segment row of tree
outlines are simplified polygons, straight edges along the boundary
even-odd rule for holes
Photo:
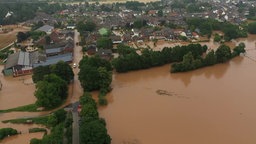
[[[45,32],[37,31],[31,31],[27,32],[18,32],[16,36],[17,38],[17,43],[19,43],[23,41],[28,39],[30,37],[35,41],[39,39],[41,37],[46,35],[46,33]]]
[[[40,2],[36,3],[35,2],[31,3],[15,2],[8,2],[6,3],[1,3],[0,8],[0,25],[15,24],[19,22],[23,22],[27,20],[31,19],[35,17],[36,12],[44,12],[50,14],[52,14],[58,11],[66,8],[66,5],[64,4],[56,4],[58,3],[52,4],[44,3]],[[8,11],[11,15],[7,16]]]
[[[6,137],[18,134],[17,130],[12,128],[1,128],[0,131],[0,140],[4,139]]]
[[[51,130],[50,134],[46,135],[44,135],[42,139],[40,139],[34,138],[30,140],[30,144],[59,144],[63,143],[63,138],[65,134],[66,136],[67,129],[65,132],[64,129],[65,127],[66,129],[71,126],[72,126],[72,119],[70,122],[70,119],[66,116],[67,114],[67,112],[62,109],[60,109],[49,115],[47,121],[47,126],[52,129]]]
[[[141,55],[138,54],[134,49],[134,48],[128,46],[120,45],[117,47],[119,55],[119,57],[114,59],[112,63],[117,72],[125,72],[133,70],[145,69],[150,68],[156,66],[158,66],[173,62],[179,62],[183,60],[183,56],[189,52],[191,52],[194,57],[198,57],[202,55],[207,49],[207,46],[202,46],[199,44],[190,44],[186,46],[176,46],[172,48],[165,47],[162,51],[154,51],[150,49],[144,49],[141,51]]]
[[[247,31],[246,27],[242,28],[236,25],[234,25],[229,22],[220,22],[216,20],[212,19],[193,18],[188,18],[190,19],[186,19],[186,23],[188,24],[190,30],[191,29],[193,31],[197,28],[199,29],[201,34],[203,35],[207,35],[210,37],[212,33],[213,30],[219,30],[223,32],[224,32],[224,38],[226,41],[230,41],[231,39],[235,39],[241,37],[247,37]]]
[[[243,53],[246,51],[244,50],[245,46],[244,43],[241,43],[233,49],[233,52],[231,52],[230,47],[229,47],[225,45],[221,45],[215,52],[212,50],[206,54],[205,58],[199,57],[194,57],[192,53],[193,52],[189,52],[183,56],[183,58],[182,62],[178,63],[175,63],[171,65],[171,71],[172,73],[179,72],[183,72],[192,70],[197,69],[203,67],[209,66],[220,63],[223,63],[229,60],[234,57],[240,55],[238,54]]]
[[[81,85],[83,87],[84,91],[87,91],[100,90],[99,99],[99,104],[104,105],[108,104],[107,103],[107,101],[104,96],[111,90],[110,85],[112,81],[112,67],[110,62],[104,59],[102,59],[98,56],[96,56],[90,57],[86,56],[80,61],[79,66],[80,70],[78,74]]]
[[[85,92],[83,96],[81,96],[80,101],[81,106],[82,104],[82,109],[80,115],[81,115],[80,134],[80,143],[83,144],[109,144],[111,143],[111,139],[107,132],[105,120],[101,118],[99,118],[99,114],[97,110],[97,105],[90,94],[91,93]]]
[[[35,95],[37,99],[36,103],[38,107],[43,107],[47,109],[53,108],[59,105],[67,98],[68,92],[68,84],[69,84],[72,79],[73,81],[74,74],[71,67],[66,63],[62,61],[61,61],[57,63],[57,64],[49,66],[40,66],[34,69],[33,75],[32,78],[33,80],[36,84],[36,88]]]

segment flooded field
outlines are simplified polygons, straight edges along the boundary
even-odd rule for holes
[[[154,144],[158,143],[193,144],[252,144],[256,143],[255,135],[256,133],[256,111],[255,113],[256,98],[254,93],[256,77],[253,76],[256,70],[256,63],[246,58],[238,57],[227,63],[214,66],[186,73],[172,74],[169,73],[170,65],[146,70],[115,75],[113,85],[113,90],[108,96],[112,101],[107,107],[100,109],[101,116],[106,119],[108,130],[113,139],[112,144]],[[157,93],[160,89],[170,94],[168,95],[161,95]]]
[[[36,138],[41,139],[43,137],[44,133],[40,132],[38,133],[32,133],[28,134],[30,133],[15,135],[16,136],[11,136],[7,138],[6,138],[2,141],[0,143],[3,144],[29,144],[31,139]]]
[[[131,72],[123,74],[115,74],[112,85],[113,89],[109,95],[110,102],[107,107],[100,108],[100,115],[106,119],[108,130],[112,138],[112,144],[155,144],[159,143],[174,144],[255,144],[256,127],[255,123],[256,119],[256,98],[254,93],[256,78],[254,75],[256,70],[256,62],[245,57],[237,57],[229,62],[185,73],[170,74],[170,65],[139,71]],[[228,44],[234,46],[240,42],[244,42],[247,49],[255,48],[255,35],[250,35],[248,39],[239,39]],[[218,44],[210,43],[205,43],[215,48],[219,45]],[[256,56],[256,50],[246,52]]]
[[[19,132],[22,134],[20,134],[8,137],[1,141],[0,143],[7,144],[29,144],[31,138],[37,138],[41,139],[42,138],[44,134],[43,132],[33,133],[29,133],[29,129],[32,128],[45,128],[45,126],[33,124],[15,124],[7,123],[5,124],[0,122],[0,128],[4,128],[11,127],[15,129]]]
[[[159,144],[163,143],[170,144],[255,144],[256,127],[255,123],[256,119],[256,111],[254,110],[256,105],[256,98],[254,93],[256,77],[254,75],[256,68],[256,62],[246,57],[237,57],[229,62],[185,73],[170,74],[170,65],[167,65],[146,70],[137,71],[121,74],[114,73],[112,85],[113,89],[108,96],[108,106],[99,108],[101,117],[106,119],[108,131],[112,138],[112,144]],[[31,76],[27,76],[14,78],[10,77],[3,77],[1,73],[0,79],[3,84],[3,88],[0,92],[0,109],[6,109],[28,104],[35,102],[34,92],[35,86],[32,82]],[[0,127],[4,127],[9,126],[18,129],[24,133],[20,135],[7,138],[1,143],[13,144],[16,143],[28,143],[29,139],[36,137],[41,138],[43,133],[29,134],[26,132],[30,126],[26,125],[10,125],[0,123]],[[25,117],[38,116],[46,114],[49,112],[38,112],[34,113],[26,112],[12,112],[10,113],[0,113],[0,121],[4,120]],[[240,42],[245,42],[248,53],[256,56],[255,43],[256,35],[251,35],[246,39],[239,39],[228,44],[235,46]],[[70,87],[70,96],[65,105],[78,100],[82,90],[76,75],[74,87]],[[173,43],[163,43],[160,41],[157,46],[159,50],[170,44],[177,45]],[[217,48],[218,44],[210,41],[207,45]],[[76,55],[74,60],[77,64],[81,55]],[[80,52],[79,48],[75,54]],[[73,71],[77,73],[79,69]]]
[[[35,87],[35,85],[33,84],[31,76],[25,76],[13,78],[12,76],[8,77],[4,77],[3,74],[4,73],[0,73],[0,79],[3,85],[2,89],[0,92],[0,109],[7,109],[25,105],[33,103],[37,100],[36,99],[34,95]],[[3,65],[0,65],[0,71],[2,71],[3,67]]]

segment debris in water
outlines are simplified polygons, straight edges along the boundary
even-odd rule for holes
[[[132,139],[128,140],[123,140],[122,144],[140,144],[139,140],[135,139]]]
[[[173,96],[174,94],[165,90],[157,90],[156,92],[157,94],[162,95]]]
[[[182,94],[178,94],[173,92],[169,92],[165,90],[157,90],[156,93],[160,95],[170,96],[174,96],[178,98],[185,99],[190,99],[190,97],[184,96]]]

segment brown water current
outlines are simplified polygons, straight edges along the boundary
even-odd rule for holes
[[[2,89],[0,92],[0,109],[6,109],[29,104],[34,103],[36,100],[35,96],[34,98],[35,85],[33,84],[31,76],[23,76],[14,78],[9,76],[10,77],[4,77],[2,73],[0,75],[0,79],[3,85]],[[2,64],[0,67],[0,70],[4,69],[3,68]]]
[[[256,79],[255,75],[256,67],[256,62],[246,57],[237,57],[226,63],[189,72],[173,74],[170,73],[170,65],[148,69],[149,70],[136,71],[123,74],[114,74],[112,85],[113,89],[108,96],[110,100],[108,106],[99,109],[101,117],[106,119],[108,131],[112,138],[112,144],[255,144],[256,126],[256,97],[254,92]],[[255,48],[255,36],[250,34],[248,39],[239,39],[230,44],[234,46],[240,42],[245,42],[247,50]],[[256,56],[255,50],[247,52]]]
[[[30,143],[30,139],[37,138],[37,139],[41,139],[43,137],[44,133],[40,132],[36,133],[29,133],[21,134],[13,136],[8,137],[1,141],[0,143],[3,144],[28,144]]]
[[[156,144],[156,143],[181,144],[255,144],[256,126],[256,110],[255,112],[256,98],[254,93],[255,87],[256,77],[253,76],[256,70],[256,63],[246,58],[238,57],[227,63],[185,73],[173,74],[169,74],[170,66],[168,65],[152,69],[115,75],[113,85],[114,89],[109,95],[112,101],[107,107],[100,109],[101,116],[106,119],[108,131],[113,139],[111,144],[124,144],[128,143],[143,144]],[[169,93],[169,95],[158,95],[157,90],[161,90]]]
[[[256,70],[256,62],[246,57],[238,57],[226,63],[189,72],[184,73],[170,74],[170,64],[160,67],[153,68],[146,70],[136,71],[123,74],[114,73],[112,85],[113,89],[107,96],[109,102],[108,106],[99,108],[100,116],[106,119],[108,131],[112,138],[112,144],[255,144],[256,126],[255,124],[256,120],[256,98],[254,93],[256,78],[254,75]],[[0,109],[6,109],[29,104],[34,103],[36,100],[34,96],[35,86],[32,82],[31,76],[26,76],[14,78],[10,77],[5,77],[0,73],[0,79],[3,84],[3,88],[0,92]],[[27,144],[32,137],[42,138],[43,133],[30,134],[26,133],[30,125],[13,125],[0,123],[0,128],[5,127],[11,127],[16,128],[24,133],[17,136],[12,136],[5,139],[0,143],[11,144],[18,143]],[[230,46],[234,46],[241,42],[245,42],[248,56],[256,58],[255,42],[256,36],[250,34],[247,39],[238,39],[227,44]],[[22,112],[0,113],[0,121],[17,118],[41,116],[50,113],[49,112]],[[63,106],[78,100],[83,92],[76,74],[73,86],[70,84],[69,96],[67,102]],[[178,44],[168,43],[163,43],[159,40],[156,50],[160,50],[165,46],[172,46]],[[78,63],[81,58],[79,54],[81,49],[75,49],[75,53],[74,62]],[[208,43],[203,43],[214,49],[220,45],[211,41]],[[73,72],[77,73],[80,69],[76,68]],[[4,67],[0,65],[0,70]]]

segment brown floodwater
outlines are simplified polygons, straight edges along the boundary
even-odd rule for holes
[[[33,83],[31,75],[24,76],[18,77],[5,77],[1,72],[0,79],[3,85],[2,89],[0,92],[0,109],[7,109],[25,105],[35,103],[36,99],[34,95],[35,87]],[[41,116],[46,115],[57,109],[62,108],[71,103],[79,100],[79,97],[83,94],[83,90],[78,79],[77,73],[79,72],[79,68],[74,68],[73,70],[75,74],[74,80],[69,86],[69,92],[68,97],[65,103],[61,106],[55,109],[50,111],[34,112],[18,112],[0,113],[0,121],[19,118],[25,118]],[[39,125],[27,125],[21,124],[17,125],[8,123],[4,124],[0,122],[0,128],[9,127],[16,129],[22,132],[22,135],[13,136],[6,138],[2,141],[0,143],[11,144],[19,143],[22,144],[28,144],[31,138],[42,138],[43,133],[37,133],[29,134],[28,129],[32,127],[44,127]],[[76,46],[74,50],[74,60],[73,58],[74,63],[79,63],[83,56],[81,50],[82,49],[80,46]],[[74,40],[77,42],[79,38],[79,35],[76,30]],[[0,72],[5,66],[0,65]]]
[[[29,133],[29,129],[32,128],[46,128],[46,127],[42,125],[32,124],[18,124],[4,123],[0,123],[0,128],[8,128],[10,127],[15,129],[19,132],[22,133],[17,135],[8,137],[1,141],[0,142],[0,143],[7,144],[29,144],[30,140],[30,139],[35,138],[41,139],[43,137],[44,133],[40,132],[36,133]],[[49,133],[49,130],[48,131]]]
[[[115,75],[112,86],[113,90],[108,96],[111,100],[107,107],[100,109],[100,115],[106,119],[108,131],[112,138],[112,144],[157,144],[155,143],[181,144],[255,144],[256,127],[255,123],[256,119],[256,98],[254,94],[256,78],[254,74],[256,70],[256,63],[248,58],[238,57],[227,63],[201,69],[190,72],[175,74],[169,74],[170,65],[139,71]],[[156,92],[160,90],[165,91],[169,95],[160,95]]]
[[[0,81],[2,82],[3,86],[1,91],[0,92],[0,109],[4,109],[13,108],[19,106],[21,106],[33,103],[37,100],[36,99],[34,95],[35,87],[35,85],[33,84],[31,76],[23,76],[14,78],[11,76],[5,77],[1,72],[0,77]],[[0,65],[0,71],[2,71],[3,67],[3,65]]]
[[[106,119],[108,131],[112,138],[112,144],[159,144],[163,143],[168,144],[255,144],[256,126],[256,99],[254,91],[256,79],[255,75],[256,67],[256,62],[246,57],[237,57],[226,63],[204,68],[189,72],[173,74],[170,73],[170,65],[121,74],[114,74],[112,85],[113,89],[108,96],[109,102],[108,106],[99,108],[101,117]],[[246,49],[255,48],[255,35],[249,35],[249,39],[239,39],[230,44],[234,46],[241,42],[246,43]],[[256,50],[251,50],[246,53],[256,56]]]
[[[3,144],[29,144],[31,139],[35,138],[40,139],[43,137],[44,133],[40,132],[36,133],[29,133],[21,134],[13,136],[8,137],[1,141],[0,143]]]
[[[100,115],[106,119],[108,130],[112,138],[112,144],[154,144],[158,143],[195,144],[252,144],[256,143],[255,134],[256,136],[256,111],[254,111],[256,103],[256,97],[254,97],[254,83],[256,79],[253,74],[256,70],[256,62],[246,57],[238,57],[224,64],[220,64],[186,73],[170,74],[170,65],[122,74],[114,73],[112,85],[113,89],[107,97],[109,102],[108,106],[99,108]],[[3,88],[0,92],[0,109],[6,109],[29,104],[34,103],[36,100],[34,96],[35,86],[32,82],[31,76],[15,77],[4,77],[0,73],[0,79],[3,84]],[[27,125],[13,125],[0,123],[0,127],[11,127],[16,128],[24,133],[20,135],[6,138],[2,143],[28,143],[30,139],[34,137],[41,138],[43,133],[29,134],[25,132],[31,126]],[[39,116],[50,113],[49,112],[22,112],[0,113],[0,120]],[[74,85],[69,87],[69,96],[67,101],[62,107],[79,99],[83,91],[76,75]],[[244,42],[248,51],[248,55],[256,57],[255,43],[256,35],[249,35],[248,39],[237,39],[227,45],[234,46],[240,42]],[[170,46],[181,45],[185,43],[166,43],[159,41],[156,50],[160,50],[165,46]],[[78,63],[81,58],[80,51],[80,47],[75,50],[74,62]],[[212,48],[218,47],[218,44],[211,41],[208,43],[201,43],[207,45]],[[74,73],[78,73],[79,69],[74,69]],[[0,70],[4,67],[0,65]]]

